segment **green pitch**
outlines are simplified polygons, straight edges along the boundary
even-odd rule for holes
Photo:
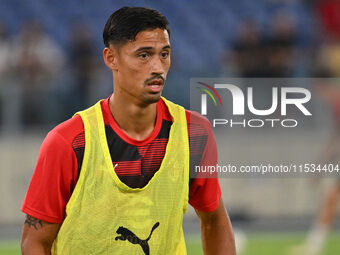
[[[247,234],[247,240],[243,252],[236,255],[289,255],[290,248],[295,245],[300,244],[304,239],[304,234],[282,233],[268,233],[264,234],[263,233],[259,234]],[[326,249],[322,255],[336,255],[340,254],[340,233],[336,233],[331,235],[328,239]],[[199,237],[192,238],[194,237],[187,237],[187,245],[188,255],[203,255],[203,254]],[[306,255],[305,253],[300,255]]]
[[[237,255],[287,255],[288,250],[292,245],[299,244],[303,240],[304,234],[276,233],[267,233],[265,234],[248,234],[247,239],[246,246],[243,253]],[[0,241],[0,255],[17,255],[21,254],[19,241]],[[325,253],[322,255],[335,255],[340,254],[340,232],[329,237]],[[199,236],[186,236],[187,244],[188,255],[203,255]]]

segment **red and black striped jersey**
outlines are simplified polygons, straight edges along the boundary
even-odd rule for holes
[[[65,208],[75,186],[81,169],[86,141],[82,119],[78,115],[73,118],[64,122],[49,132],[42,145],[39,155],[38,162],[22,207],[22,211],[32,216],[45,221],[58,223],[62,222],[65,216]],[[162,99],[157,104],[157,115],[155,127],[150,136],[141,141],[133,139],[123,132],[115,121],[110,111],[107,98],[101,102],[105,126],[107,142],[116,173],[122,182],[132,188],[139,188],[144,187],[158,170],[164,157],[172,123],[171,115]],[[209,121],[197,113],[186,110],[188,127],[190,154],[190,168],[200,165],[217,165],[217,155],[216,142]],[[217,208],[221,193],[219,184],[217,179],[208,179],[199,178],[190,180],[189,203],[195,208],[202,211],[211,211]],[[40,197],[42,193],[46,195]]]

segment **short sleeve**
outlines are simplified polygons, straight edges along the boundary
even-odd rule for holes
[[[208,166],[216,166],[217,162],[217,149],[216,140],[210,123],[207,119],[195,112],[187,111],[187,120],[189,117],[189,122],[188,127],[189,129],[190,154],[191,159],[190,162],[191,173],[197,166],[201,167]],[[221,194],[221,190],[217,176],[214,178],[196,178],[192,177],[190,184],[189,195],[189,203],[197,210],[205,212],[210,212],[216,210],[219,204]]]
[[[42,220],[53,223],[61,223],[65,216],[65,211],[66,205],[70,197],[76,182],[77,176],[77,160],[70,141],[67,140],[55,130],[51,130],[46,137],[41,146],[36,166],[27,192],[23,203],[21,209],[23,212],[29,215]]]

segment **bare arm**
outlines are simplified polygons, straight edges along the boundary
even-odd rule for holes
[[[196,212],[200,219],[201,225],[201,235],[203,250],[205,255],[236,255],[235,247],[235,243],[231,223],[221,198],[218,207],[215,211],[207,213],[196,210]]]
[[[62,224],[49,223],[35,218],[31,216],[27,215],[26,218],[23,229],[21,244],[22,255],[32,255],[30,254],[39,255],[51,255],[51,249],[53,242],[56,237],[61,225]]]

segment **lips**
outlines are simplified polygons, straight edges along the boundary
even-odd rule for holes
[[[157,79],[153,80],[147,83],[148,87],[151,91],[157,93],[155,92],[160,92],[162,89],[163,84],[163,80],[161,79]]]
[[[154,85],[162,86],[163,84],[163,80],[161,79],[156,79],[151,81],[147,84],[150,86],[151,84],[151,86]]]

